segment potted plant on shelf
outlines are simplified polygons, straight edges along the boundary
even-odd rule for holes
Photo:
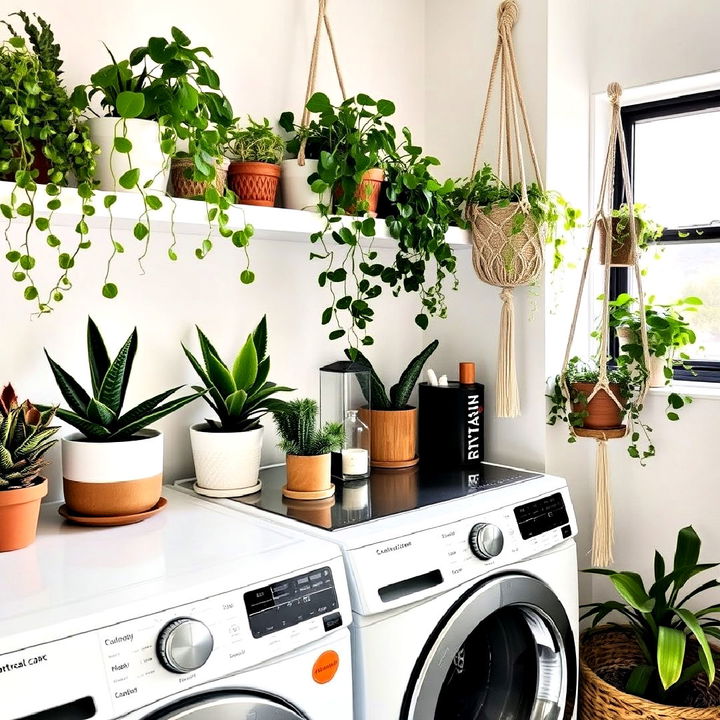
[[[37,303],[40,313],[49,312],[53,303],[61,301],[70,284],[68,273],[79,251],[90,246],[86,217],[93,213],[91,179],[94,175],[97,150],[71,101],[62,81],[62,60],[51,27],[40,17],[30,18],[25,12],[14,13],[21,19],[28,41],[21,37],[10,22],[3,22],[12,36],[0,46],[0,104],[0,178],[14,182],[9,196],[0,200],[0,210],[7,221],[17,220],[26,222],[25,232],[5,234],[9,246],[4,256],[11,263],[13,279],[24,286],[24,298]],[[60,236],[53,231],[53,214],[62,207],[60,187],[69,183],[71,177],[75,179],[83,213],[75,227],[78,239],[70,252],[64,250]],[[37,259],[33,251],[33,230],[39,230],[50,246],[58,249],[59,275],[46,293],[35,283]],[[44,184],[43,203],[41,209],[38,194],[40,184]]]
[[[285,149],[285,142],[271,129],[267,117],[261,123],[255,122],[252,118],[248,118],[249,124],[242,129],[239,119],[235,119],[228,132],[225,154],[230,161],[228,172],[228,182],[239,203],[269,207],[274,206],[281,169],[280,165]]]
[[[610,218],[606,220],[600,219],[597,224],[600,239],[599,252],[600,262],[605,265],[608,228],[612,239],[610,266],[632,266],[635,262],[635,247],[633,243],[630,222],[630,209],[627,203],[623,203],[619,208],[612,210]],[[663,227],[645,215],[646,205],[634,202],[633,206],[635,233],[638,249],[644,250],[662,235]]]
[[[0,552],[20,549],[31,544],[35,538],[41,499],[48,493],[48,481],[39,473],[48,464],[44,457],[47,452],[58,441],[53,437],[60,427],[50,425],[54,417],[55,407],[41,411],[27,400],[20,405],[12,385],[8,384],[0,394]]]
[[[364,423],[370,427],[371,437],[371,466],[383,468],[405,468],[415,465],[419,460],[417,453],[417,408],[408,404],[412,392],[417,382],[424,365],[439,345],[439,340],[434,340],[411,361],[401,375],[399,381],[391,387],[389,393],[370,362],[360,351],[356,351],[355,361],[370,371],[369,387],[360,386],[367,401],[372,397],[372,409],[361,408],[359,412]],[[351,350],[345,350],[349,358],[352,354]]]
[[[286,453],[287,469],[287,484],[282,488],[283,495],[292,499],[315,500],[326,498],[334,494],[335,488],[331,481],[331,451],[338,451],[342,448],[344,437],[342,423],[328,422],[321,427],[317,426],[318,404],[312,399],[306,398],[287,402],[282,410],[276,412],[274,417],[276,426],[281,439],[278,446]]]
[[[596,568],[585,571],[608,576],[621,600],[588,604],[583,619],[592,618],[592,625],[581,637],[580,658],[581,676],[580,691],[584,718],[622,717],[655,720],[659,718],[680,720],[717,718],[720,711],[720,689],[716,680],[716,660],[720,651],[709,643],[709,638],[720,638],[718,615],[720,606],[712,601],[706,607],[697,596],[720,586],[718,580],[711,580],[681,594],[689,580],[716,565],[699,563],[701,540],[690,525],[679,531],[672,569],[668,571],[664,558],[656,550],[654,565],[654,583],[647,589],[640,575],[633,572]],[[620,613],[625,623],[598,624],[613,613]],[[686,605],[692,599],[705,609],[691,611]]]
[[[92,393],[88,392],[45,352],[59,389],[70,409],[57,409],[58,417],[80,431],[62,438],[62,461],[64,494],[67,505],[76,515],[111,517],[134,515],[148,511],[158,503],[161,491],[163,464],[163,435],[148,426],[193,401],[203,393],[199,393],[163,402],[183,386],[174,387],[140,403],[126,412],[122,410],[138,344],[136,328],[111,362],[99,329],[88,317],[87,347]]]
[[[183,345],[183,351],[204,385],[196,388],[218,416],[191,427],[190,433],[196,476],[195,490],[200,494],[218,497],[236,497],[258,491],[261,486],[258,480],[264,427],[259,423],[264,415],[282,408],[285,404],[272,395],[293,390],[268,381],[270,359],[267,353],[267,324],[265,315],[238,353],[231,368],[222,361],[218,352],[202,331],[196,328],[203,359],[202,363]]]
[[[330,205],[331,196],[329,187],[319,194],[312,189],[311,184],[317,177],[319,159],[322,152],[332,153],[334,132],[331,125],[324,125],[319,121],[313,119],[305,126],[295,124],[293,112],[287,111],[280,116],[279,125],[290,136],[286,144],[286,149],[290,158],[282,161],[281,183],[283,206],[290,209],[308,210],[317,212],[320,205]]]
[[[691,358],[681,349],[696,343],[696,334],[682,313],[695,312],[703,301],[696,297],[688,297],[669,304],[654,304],[655,296],[650,296],[645,306],[645,314],[650,362],[648,370],[648,383],[650,387],[660,387],[669,383],[673,376],[673,367],[689,367],[684,363]],[[639,340],[641,331],[639,310],[635,307],[637,300],[626,293],[622,293],[613,301],[609,302],[610,324],[615,330],[619,340],[621,351],[630,356],[638,363],[643,363],[642,347]]]
[[[222,158],[214,159],[213,163],[215,167],[215,178],[212,182],[194,179],[194,159],[186,153],[179,152],[171,158],[170,175],[170,185],[173,197],[189,199],[204,200],[209,187],[213,187],[221,197],[226,194],[227,182],[227,161]]]

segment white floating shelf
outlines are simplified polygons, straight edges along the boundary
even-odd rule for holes
[[[280,208],[270,208],[235,204],[229,211],[230,227],[241,228],[247,223],[254,225],[255,238],[279,241],[307,242],[308,236],[322,229],[321,217],[313,212]],[[149,210],[149,220],[152,232],[170,232],[172,226],[177,235],[208,235],[207,209],[204,202],[160,195],[164,207],[156,211]],[[138,193],[118,192],[116,201],[112,208],[113,230],[131,230],[143,214],[143,203]],[[52,215],[52,227],[75,227],[81,216],[81,201],[74,188],[62,188],[60,197],[63,206]],[[104,198],[112,193],[96,191],[92,204],[96,211],[94,216],[85,218],[90,229],[107,229],[110,224],[110,213],[103,205]],[[445,237],[451,246],[470,246],[469,232],[452,226]],[[389,236],[384,220],[377,220],[375,243],[378,247],[394,247],[397,241]],[[40,185],[34,201],[36,216],[48,216],[47,203],[51,198],[45,193],[44,186]],[[10,182],[0,182],[0,202],[7,203],[14,185]],[[26,202],[25,191],[17,190],[18,203]],[[20,217],[13,223],[26,224],[28,218]],[[343,225],[349,225],[354,218],[343,218]],[[214,226],[212,236],[217,234]]]

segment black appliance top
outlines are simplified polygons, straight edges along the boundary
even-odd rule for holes
[[[506,467],[483,463],[479,468],[455,470],[440,470],[420,465],[412,468],[387,470],[374,469],[369,479],[344,482],[333,478],[336,489],[334,497],[323,500],[294,500],[284,497],[281,491],[286,482],[285,465],[261,469],[262,488],[260,492],[233,500],[276,514],[332,531],[446,501],[473,495],[480,492],[542,476],[538,473],[518,470]]]

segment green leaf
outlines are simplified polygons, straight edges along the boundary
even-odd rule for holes
[[[701,544],[700,538],[692,526],[687,526],[679,531],[677,538],[676,548],[674,558],[674,570],[691,566],[695,566],[698,562]]]
[[[390,397],[393,408],[398,409],[404,408],[407,404],[413,389],[419,378],[421,372],[424,365],[439,345],[439,341],[437,339],[432,342],[414,358],[410,362],[402,374],[397,384],[390,389]]]
[[[98,397],[100,401],[109,407],[116,415],[120,413],[127,388],[138,343],[137,329],[135,328],[124,344],[111,364],[103,379]]]
[[[206,369],[212,383],[217,389],[225,400],[237,389],[232,375],[225,365],[214,353],[210,353],[205,359]]]
[[[381,116],[388,116],[394,114],[395,110],[395,105],[391,100],[382,99],[377,102],[377,109]]]
[[[691,611],[681,608],[673,608],[675,614],[680,618],[695,637],[700,647],[701,651],[699,658],[711,686],[715,678],[715,666],[713,656],[706,636],[696,617]]]
[[[641,577],[636,573],[624,571],[611,574],[610,579],[618,592],[625,601],[635,609],[641,612],[646,613],[652,612],[655,602],[646,592]]]
[[[173,26],[171,29],[171,33],[173,38],[178,45],[182,47],[188,47],[191,43],[190,39],[177,27]]]
[[[429,323],[429,319],[427,315],[423,313],[416,315],[415,319],[415,323],[423,330],[427,329]]]
[[[309,99],[305,107],[311,112],[318,113],[331,109],[331,104],[327,95],[321,92],[315,92]]]
[[[627,693],[640,697],[644,697],[648,686],[656,670],[655,666],[649,665],[640,665],[633,669],[627,681],[625,689]]]
[[[225,399],[214,386],[206,370],[184,344],[181,345],[185,354],[195,371],[201,379],[210,396],[204,394],[203,399],[214,409],[221,421],[227,414]]]
[[[658,633],[657,662],[658,669],[662,684],[666,690],[678,680],[681,674],[685,655],[686,637],[682,630],[661,626]]]
[[[130,190],[136,187],[139,181],[140,177],[140,171],[138,168],[134,168],[127,171],[120,177],[118,181],[121,186],[125,189]]]
[[[43,231],[47,231],[49,227],[49,222],[48,218],[43,217],[39,217],[35,219],[35,224],[38,230]]]
[[[116,284],[112,283],[105,283],[102,288],[102,294],[105,298],[110,299],[115,298],[118,294],[118,289]]]
[[[115,103],[116,109],[120,117],[128,119],[139,117],[142,113],[145,106],[145,97],[141,92],[123,91],[118,94]]]
[[[78,382],[53,360],[45,350],[45,354],[49,363],[59,389],[63,397],[73,411],[80,415],[84,416],[86,412],[87,406],[90,401],[90,397]]]
[[[247,269],[242,271],[240,275],[240,279],[243,284],[252,284],[255,279],[255,273]]]
[[[118,136],[114,138],[113,146],[116,151],[125,154],[129,153],[132,149],[132,143],[128,138]]]
[[[24,291],[24,298],[29,301],[35,300],[38,296],[38,291],[36,287],[32,286],[27,286]]]
[[[135,238],[141,241],[145,239],[149,233],[149,228],[143,222],[139,222],[134,225],[133,232]]]
[[[101,425],[88,420],[83,416],[61,408],[56,411],[57,417],[71,425],[80,431],[83,435],[89,439],[98,440],[102,440],[107,439],[110,435],[110,431]]]
[[[266,315],[264,315],[253,332],[253,340],[259,362],[266,357],[267,351],[267,340],[268,336]]]
[[[118,427],[123,427],[132,424],[145,417],[154,410],[160,403],[183,387],[184,386],[180,385],[172,388],[142,402],[125,413],[118,418],[116,423]]]
[[[332,340],[336,340],[344,336],[345,334],[345,330],[343,329],[336,329],[338,330],[334,330],[329,333],[329,339]]]
[[[230,416],[236,418],[241,416],[247,399],[247,393],[244,389],[239,389],[226,398],[226,403],[228,410]]]
[[[149,208],[156,211],[161,209],[163,204],[160,198],[155,195],[147,194],[145,197],[145,202]]]
[[[183,397],[165,404],[159,407],[153,412],[136,421],[118,429],[110,437],[110,439],[120,439],[129,437],[140,430],[183,407],[198,398],[202,396],[202,392]]]
[[[117,415],[114,412],[100,401],[92,398],[88,404],[87,411],[87,418],[92,422],[107,427],[111,425]]]
[[[117,196],[115,195],[108,195],[104,197],[103,203],[105,208],[108,209],[117,201]]]
[[[245,343],[239,352],[234,362],[232,371],[235,387],[239,389],[247,390],[251,388],[257,376],[258,368],[258,356],[253,336],[249,335]]]
[[[98,327],[92,319],[88,316],[87,333],[87,350],[91,376],[91,381],[94,395],[98,397],[102,382],[110,366],[110,361],[105,344]]]

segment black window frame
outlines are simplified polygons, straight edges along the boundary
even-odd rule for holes
[[[699,112],[713,109],[720,110],[720,89],[625,106],[621,108],[621,122],[629,159],[631,182],[634,182],[635,170],[634,145],[634,134],[636,122]],[[720,223],[711,225],[680,228],[666,228],[656,243],[660,244],[671,245],[720,242]],[[692,371],[676,367],[673,372],[673,380],[720,383],[720,361],[691,360],[686,362]],[[629,268],[615,267],[611,269],[610,288],[610,298],[615,299],[619,294],[629,292]],[[614,188],[613,207],[617,209],[625,200],[621,165],[618,151],[616,165],[614,169]],[[616,336],[612,332],[611,347],[612,354],[615,358],[619,352],[619,345]]]

